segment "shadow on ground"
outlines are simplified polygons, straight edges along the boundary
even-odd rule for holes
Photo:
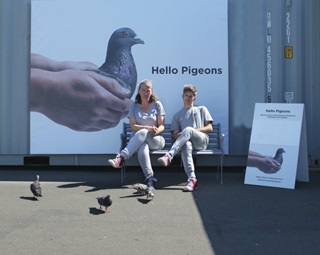
[[[312,172],[310,175],[310,183],[297,182],[294,190],[247,185],[243,184],[244,180],[244,173],[231,171],[225,174],[224,184],[220,185],[212,180],[206,179],[200,180],[201,184],[197,192],[193,193],[195,201],[198,207],[205,228],[212,245],[217,254],[304,254],[318,254],[320,249],[320,244],[318,241],[320,237],[320,201],[319,197],[320,185],[320,172]]]

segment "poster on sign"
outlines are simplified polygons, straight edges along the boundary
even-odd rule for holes
[[[307,154],[306,133],[304,111],[304,104],[274,104],[256,103],[255,108],[251,135],[244,183],[247,184],[283,188],[294,189],[296,180],[305,181],[309,181],[308,171]]]
[[[147,79],[152,81],[154,92],[165,108],[165,123],[171,123],[173,115],[183,106],[182,93],[184,84],[193,84],[199,91],[194,105],[205,105],[213,116],[215,123],[220,123],[226,138],[225,145],[228,152],[228,76],[228,0],[190,0],[180,1],[164,0],[160,1],[140,0],[64,0],[44,1],[31,1],[31,55],[30,104],[30,154],[113,154],[119,151],[123,122],[129,122],[127,117],[131,101],[134,101],[140,81]]]

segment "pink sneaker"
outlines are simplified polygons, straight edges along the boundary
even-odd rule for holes
[[[158,162],[162,165],[166,167],[167,166],[169,165],[172,159],[172,156],[168,153],[165,154],[165,155],[159,158],[158,157]]]
[[[111,165],[115,168],[119,168],[123,165],[124,161],[124,159],[122,155],[119,154],[115,157],[117,158],[111,159],[108,160],[108,161],[110,164]]]
[[[197,184],[197,179],[195,178],[191,178],[188,180],[188,184],[184,187],[183,191],[192,191],[196,188]]]

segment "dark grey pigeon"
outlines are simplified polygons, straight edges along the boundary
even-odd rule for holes
[[[108,195],[103,197],[98,197],[97,200],[100,206],[100,210],[102,210],[102,206],[106,207],[105,208],[105,213],[106,213],[110,212],[106,209],[111,206],[112,202],[112,199],[110,195]]]
[[[285,153],[285,152],[283,148],[279,148],[279,150],[278,148],[274,157],[275,161],[276,160],[281,166],[283,162],[283,155],[281,154]]]
[[[127,98],[131,98],[135,90],[137,82],[137,72],[135,64],[134,59],[131,52],[131,47],[136,44],[144,44],[144,41],[137,37],[136,33],[132,29],[128,28],[121,28],[114,31],[109,40],[108,44],[106,57],[105,62],[96,72],[103,75],[117,80],[120,84],[122,86],[129,91]]]
[[[42,197],[42,190],[39,180],[39,175],[36,175],[36,179],[34,181],[30,186],[30,189],[34,196],[34,199],[38,200],[39,197]]]

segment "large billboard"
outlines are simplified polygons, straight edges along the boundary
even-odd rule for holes
[[[221,123],[222,131],[225,135],[225,148],[228,152],[228,35],[227,0],[186,0],[182,1],[174,0],[153,1],[147,0],[119,0],[115,1],[97,0],[64,0],[44,1],[32,1],[31,42],[30,120],[30,154],[102,154],[114,153],[119,150],[122,125],[126,118],[130,102],[135,98],[137,84],[144,79],[152,80],[155,93],[165,107],[166,113],[165,123],[171,123],[172,115],[183,106],[181,95],[184,84],[194,84],[198,90],[196,105],[204,105],[208,108],[216,123]],[[119,50],[119,37],[128,36],[132,40],[121,46],[127,50]],[[112,65],[124,71],[112,73]]]

